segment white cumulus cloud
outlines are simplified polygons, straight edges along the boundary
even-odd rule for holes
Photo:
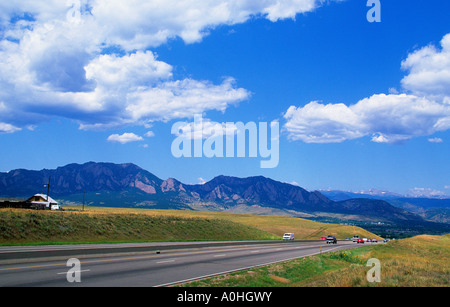
[[[403,87],[408,90],[419,95],[435,96],[439,98],[450,97],[450,32],[441,41],[441,49],[432,45],[427,46],[416,51],[409,55],[402,63],[402,69],[409,71],[409,74],[403,78],[402,83]]]
[[[372,141],[378,143],[397,143],[421,136],[429,136],[437,132],[450,130],[450,33],[441,40],[441,50],[433,46],[428,46],[412,53],[402,63],[402,68],[410,72],[402,81],[402,85],[407,93],[400,93],[396,90],[388,94],[377,94],[361,100],[355,104],[348,106],[342,103],[336,104],[324,104],[314,101],[302,107],[291,106],[283,116],[286,121],[284,128],[291,140],[300,140],[307,143],[336,143],[360,138],[366,136],[371,136]],[[430,142],[436,142],[437,139],[430,139]]]
[[[117,142],[123,144],[125,144],[131,142],[142,141],[143,139],[143,138],[133,133],[125,133],[121,135],[117,134],[110,135],[107,139],[107,141],[112,142]]]
[[[228,107],[249,98],[249,91],[239,88],[232,77],[226,79],[220,84],[214,84],[208,80],[174,79],[171,65],[159,60],[149,48],[156,47],[178,37],[189,43],[198,43],[217,26],[243,23],[252,18],[266,18],[274,22],[316,9],[324,1],[310,0],[260,0],[223,0],[211,1],[189,0],[182,1],[174,0],[68,0],[9,0],[0,2],[0,117],[3,131],[13,132],[30,125],[35,126],[42,121],[55,116],[70,118],[80,122],[80,129],[96,129],[132,125],[147,125],[153,121],[165,121],[177,118],[190,117],[195,113],[201,113],[213,110],[225,111]]]
[[[379,94],[362,100],[353,105],[347,106],[343,104],[330,104],[326,105],[315,102],[310,103],[303,107],[291,106],[284,115],[286,122],[284,126],[290,139],[303,141],[307,143],[336,143],[372,135],[372,141],[379,143],[398,143],[419,136],[426,136],[444,130],[440,125],[442,120],[450,118],[450,107],[427,99],[405,94],[393,95]]]
[[[432,143],[443,143],[443,139],[438,137],[434,137],[436,138],[429,138],[428,141]]]

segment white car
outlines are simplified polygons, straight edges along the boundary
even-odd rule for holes
[[[283,236],[283,240],[294,240],[294,233],[285,233]]]

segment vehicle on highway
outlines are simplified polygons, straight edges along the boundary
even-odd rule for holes
[[[337,244],[337,239],[333,236],[330,235],[326,237],[327,243],[328,244]]]
[[[378,242],[376,238],[374,238],[373,237],[372,242],[377,243]]]
[[[357,235],[355,235],[350,239],[354,242],[356,242],[359,238],[359,236]]]
[[[294,233],[285,233],[283,236],[283,240],[294,240]]]
[[[319,239],[321,240],[326,240],[326,236],[325,238],[324,236]]]
[[[364,240],[360,238],[358,239],[357,239],[356,243],[360,243],[364,244]]]

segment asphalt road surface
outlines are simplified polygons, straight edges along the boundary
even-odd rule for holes
[[[147,287],[168,286],[174,284],[225,273],[312,255],[324,252],[354,248],[358,244],[347,241],[340,241],[336,244],[327,244],[323,241],[294,241],[290,242],[272,241],[247,241],[241,242],[144,243],[140,244],[118,244],[24,247],[0,247],[0,287],[71,287],[75,286],[102,287]],[[74,258],[79,259],[79,263],[73,262],[68,264],[68,260]]]

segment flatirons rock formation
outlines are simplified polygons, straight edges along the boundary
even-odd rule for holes
[[[237,208],[258,213],[272,213],[299,216],[303,214],[314,216],[337,216],[341,219],[345,219],[350,216],[354,219],[385,221],[422,221],[421,217],[399,208],[395,207],[384,201],[371,199],[353,199],[342,201],[333,201],[317,191],[310,192],[298,186],[273,180],[262,176],[243,178],[239,178],[227,176],[219,176],[204,184],[190,185],[185,184],[173,178],[163,180],[149,172],[133,164],[121,164],[89,162],[85,164],[72,164],[52,170],[35,171],[20,169],[0,174],[0,197],[27,197],[36,193],[45,192],[49,176],[51,177],[51,196],[60,199],[73,199],[72,195],[80,195],[84,190],[87,194],[99,196],[92,205],[109,205],[109,200],[116,205],[174,209],[206,209],[232,211]]]

